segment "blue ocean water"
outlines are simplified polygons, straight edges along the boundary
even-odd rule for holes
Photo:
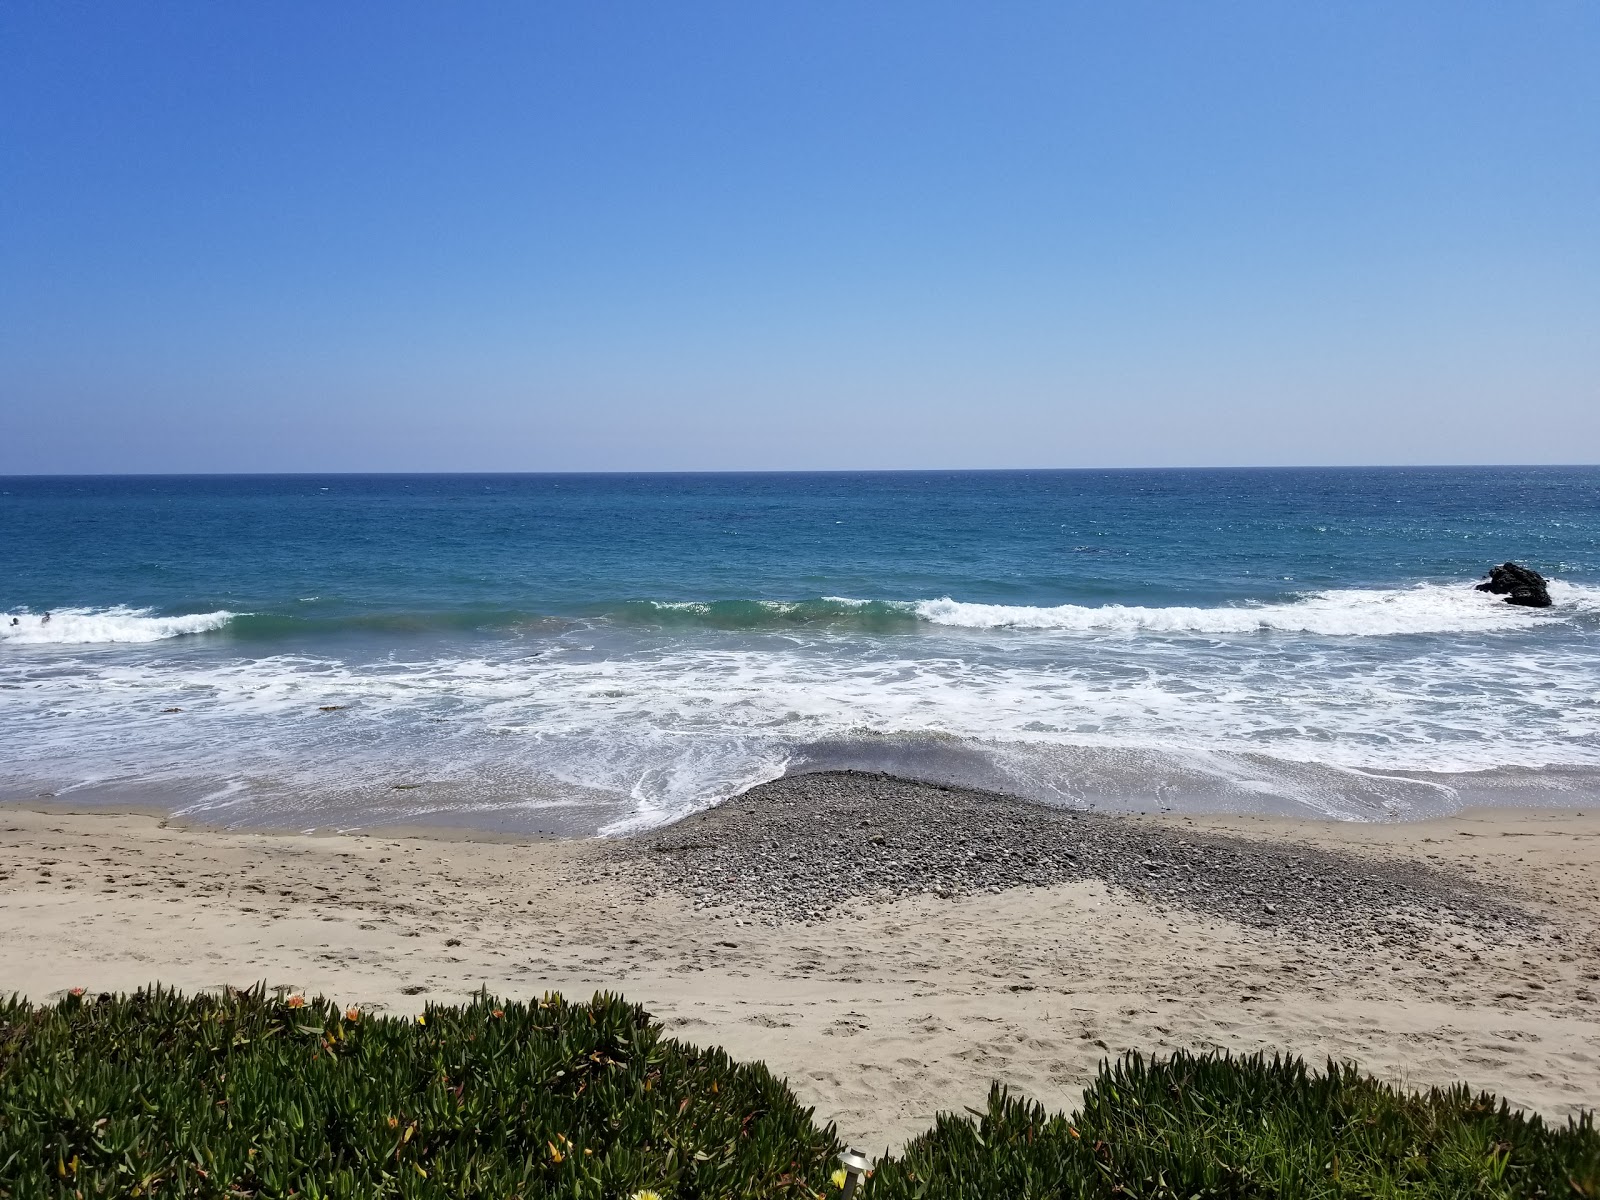
[[[1305,811],[1361,819],[1424,815],[1471,802],[1554,802],[1591,794],[1600,775],[1600,468],[1205,470],[659,475],[0,478],[0,788],[8,795],[148,802],[218,821],[320,828],[437,819],[523,829],[634,828],[681,814],[788,771],[847,764],[991,786],[1075,806]],[[1512,558],[1552,578],[1553,609],[1519,610],[1471,588],[1490,565]]]

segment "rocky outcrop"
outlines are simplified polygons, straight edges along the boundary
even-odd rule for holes
[[[1508,562],[1490,569],[1488,580],[1475,586],[1478,590],[1504,596],[1506,603],[1530,607],[1548,607],[1552,603],[1545,579],[1537,572],[1512,562]]]

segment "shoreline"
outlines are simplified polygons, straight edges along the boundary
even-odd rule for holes
[[[1466,789],[1474,797],[1453,810],[1394,813],[1368,818],[1269,806],[1250,808],[1151,800],[1143,807],[1103,804],[1069,805],[967,782],[960,774],[933,770],[908,773],[879,763],[869,756],[824,756],[725,798],[656,823],[613,834],[601,832],[619,819],[613,805],[564,803],[540,810],[540,822],[561,828],[539,830],[524,820],[516,823],[466,819],[475,814],[492,817],[494,810],[441,809],[400,820],[344,825],[298,825],[283,821],[227,822],[146,796],[128,794],[156,790],[143,784],[125,788],[69,789],[68,794],[0,789],[0,813],[14,810],[89,816],[147,816],[175,827],[210,833],[296,837],[391,837],[502,844],[594,841],[626,843],[653,836],[703,818],[754,792],[795,781],[844,775],[870,777],[940,792],[992,796],[1020,805],[1092,819],[1127,821],[1188,821],[1221,828],[1235,822],[1276,829],[1290,837],[1297,827],[1348,827],[1361,830],[1413,827],[1495,812],[1577,813],[1600,810],[1600,782],[1594,791],[1575,791],[1563,778],[1569,768],[1506,768],[1464,773],[1481,785]],[[1482,786],[1481,778],[1504,775],[1515,779],[1549,777],[1550,787],[1512,786],[1506,779],[1494,788]],[[1421,780],[1427,773],[1395,771],[1394,776]],[[1512,797],[1502,804],[1485,800],[1489,795]],[[386,790],[411,791],[414,785],[400,785]],[[107,799],[82,799],[81,795],[105,794]],[[572,815],[591,812],[593,819]]]
[[[1363,911],[1374,881],[1435,878],[1449,930],[1379,930],[1376,938],[1319,918],[1323,908],[1285,896],[1272,922],[1123,878],[1130,862],[1107,849],[1092,865],[990,890],[971,887],[893,896],[853,890],[810,918],[751,908],[782,874],[819,879],[839,866],[815,836],[866,805],[884,819],[907,806],[1027,803],[872,776],[852,776],[857,795],[833,794],[814,776],[789,776],[669,828],[629,839],[459,839],[424,831],[308,834],[218,830],[143,814],[9,804],[0,809],[0,989],[43,1001],[72,985],[118,992],[156,981],[190,990],[265,981],[403,1013],[486,988],[504,996],[618,991],[654,1011],[674,1035],[766,1061],[848,1137],[877,1151],[926,1126],[938,1110],[978,1104],[995,1078],[1053,1107],[1071,1108],[1100,1058],[1128,1049],[1227,1048],[1353,1059],[1379,1077],[1417,1087],[1462,1080],[1557,1119],[1600,1103],[1600,1033],[1592,1019],[1600,986],[1600,809],[1481,810],[1418,822],[1360,824],[1251,816],[1049,817],[1075,827],[1106,823],[1140,843],[1254,854],[1203,876],[1220,888],[1264,862],[1262,882],[1286,891],[1285,863],[1313,864]],[[753,875],[709,907],[669,879],[652,842],[692,834]],[[910,861],[939,847],[889,847],[897,828],[882,822],[848,844]],[[764,807],[775,876],[746,855]],[[1017,852],[1043,845],[1035,827],[996,825]],[[1528,918],[1467,929],[1454,916],[1501,916],[1513,906]],[[781,814],[802,801],[823,815],[810,826]]]

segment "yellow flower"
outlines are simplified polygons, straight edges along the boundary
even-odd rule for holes
[[[353,1006],[346,1009],[345,1014],[346,1020],[353,1022],[358,1021],[360,1017],[360,1010]]]
[[[547,1142],[550,1156],[553,1162],[558,1163],[562,1162],[565,1157],[564,1153],[552,1142]]]
[[[831,1180],[835,1187],[842,1189],[847,1181],[847,1175],[844,1169],[842,1168],[836,1170],[832,1173]]]
[[[643,1189],[634,1192],[629,1196],[628,1200],[663,1200],[658,1192],[648,1189]]]
[[[297,995],[288,998],[287,1003],[288,1007],[292,1009],[298,1009],[304,1007],[306,1002],[303,996]]]

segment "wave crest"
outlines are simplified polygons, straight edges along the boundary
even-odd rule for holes
[[[227,625],[237,614],[225,610],[180,616],[157,616],[152,609],[115,606],[107,608],[70,608],[53,611],[46,620],[45,615],[25,612],[6,614],[0,618],[0,642],[12,645],[69,645],[105,643],[149,643],[175,637],[217,630]]]
[[[1465,584],[1420,583],[1406,588],[1334,589],[1306,593],[1293,599],[1200,606],[1077,605],[1037,606],[967,602],[946,597],[918,600],[867,600],[833,595],[801,600],[727,599],[697,601],[631,600],[561,617],[507,609],[430,612],[370,612],[316,617],[299,614],[213,612],[171,616],[129,606],[63,608],[44,621],[42,613],[0,613],[0,643],[14,645],[147,643],[229,627],[233,636],[258,641],[299,634],[346,631],[404,634],[434,630],[545,630],[597,618],[623,626],[756,632],[811,628],[890,634],[934,627],[1067,633],[1223,636],[1278,633],[1344,637],[1509,632],[1577,619],[1587,629],[1600,614],[1600,587],[1551,580],[1552,609],[1522,609]]]
[[[886,601],[871,601],[831,596],[804,600],[725,600],[672,602],[643,600],[630,602],[607,612],[608,616],[625,624],[644,624],[662,627],[703,627],[728,630],[777,630],[800,626],[841,626],[875,633],[914,628],[919,620],[913,603]]]
[[[1216,608],[1063,605],[1052,607],[1015,606],[963,603],[947,597],[915,603],[915,613],[930,624],[982,629],[1223,634],[1280,632],[1335,636],[1372,636],[1496,631],[1525,628],[1573,611],[1595,611],[1600,605],[1600,589],[1553,583],[1551,589],[1557,607],[1547,611],[1507,605],[1500,598],[1460,585],[1419,584],[1405,589],[1345,589],[1314,592],[1288,603],[1258,603]]]
[[[924,624],[956,628],[1061,632],[1243,635],[1266,632],[1355,637],[1512,631],[1581,614],[1600,613],[1600,588],[1551,580],[1552,609],[1537,610],[1508,605],[1500,597],[1476,591],[1470,584],[1421,583],[1405,588],[1329,589],[1278,602],[1250,602],[1207,607],[1102,605],[1025,606],[966,602],[947,597],[909,601],[872,601],[833,596],[801,601],[733,600],[674,602],[634,601],[607,614],[625,623],[756,630],[820,624],[883,633]]]

